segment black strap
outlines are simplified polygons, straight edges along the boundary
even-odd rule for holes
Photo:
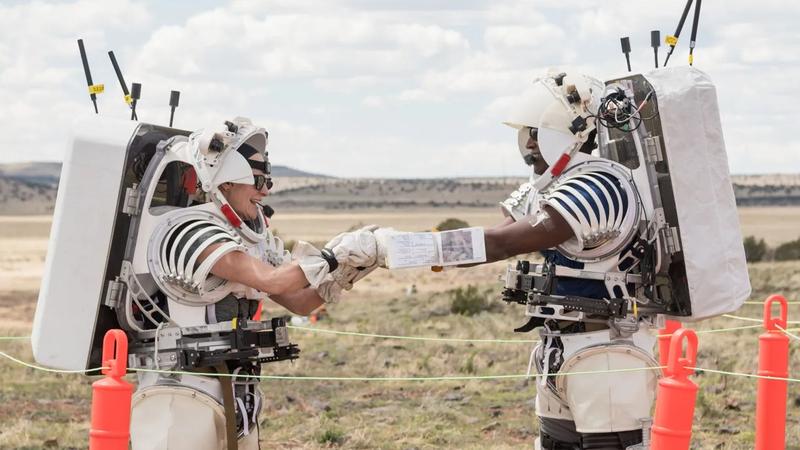
[[[338,262],[332,250],[324,247],[321,251],[321,257],[328,263],[329,267],[329,272],[335,271],[338,267]]]
[[[254,147],[246,143],[242,143],[236,150],[245,158],[252,169],[257,169],[262,170],[265,174],[269,174],[268,161],[268,157],[263,161],[256,161],[249,159],[254,155],[259,152]]]
[[[225,376],[219,377],[223,400],[223,405],[225,413],[225,420],[227,440],[227,450],[238,450],[238,437],[236,419],[234,394],[233,393],[232,378]],[[214,366],[214,369],[220,374],[229,374],[227,366],[224,363]]]

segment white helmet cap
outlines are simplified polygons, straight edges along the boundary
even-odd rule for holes
[[[537,180],[537,188],[542,189],[563,171],[570,162],[575,163],[580,157],[574,158],[578,150],[588,139],[591,132],[596,127],[594,115],[597,111],[605,87],[601,81],[582,74],[571,75],[551,72],[551,75],[536,80],[531,88],[523,94],[521,101],[513,111],[508,120],[503,123],[519,130],[519,150],[524,156],[530,151],[525,148],[528,139],[527,128],[536,128],[538,132],[538,146],[544,160],[551,169]]]
[[[218,186],[227,182],[247,184],[254,184],[253,168],[262,169],[269,176],[269,164],[266,153],[267,133],[263,128],[254,126],[249,119],[238,117],[231,122],[226,122],[224,127],[202,129],[190,135],[187,143],[188,159],[191,161],[203,190],[210,194],[212,200],[218,207],[227,220],[248,239],[254,242],[264,238],[266,231],[266,221],[260,208],[254,229],[244,223],[221,192]],[[260,153],[264,162],[249,161],[238,149],[249,147],[245,153]]]
[[[254,180],[251,166],[245,157],[236,150],[243,145],[248,145],[254,149],[266,159],[267,133],[263,128],[255,127],[249,119],[238,117],[231,122],[225,122],[225,127],[200,129],[189,137],[189,142],[193,163],[203,190],[209,192],[225,182],[252,184]]]

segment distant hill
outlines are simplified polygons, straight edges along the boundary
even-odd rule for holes
[[[57,186],[61,171],[62,162],[26,162],[24,163],[14,163],[0,164],[0,176],[17,179],[31,183]],[[330,176],[307,172],[286,166],[278,165],[272,165],[273,176],[280,177],[301,177],[324,178],[332,178]]]
[[[56,189],[55,185],[33,183],[0,174],[0,215],[31,215],[52,214],[55,205]]]
[[[23,163],[18,163],[0,164],[0,177],[10,178],[26,182],[30,184],[35,184],[56,187],[60,176],[62,163],[60,162],[27,162]]]
[[[493,207],[503,200],[526,179],[520,178],[503,178],[497,177],[441,179],[345,179],[315,174],[284,166],[273,166],[275,185],[267,203],[279,210],[304,209],[337,209],[437,207]],[[53,211],[61,166],[59,162],[33,162],[29,163],[0,164],[0,215],[49,214]],[[800,206],[800,174],[732,176],[734,190],[739,206]]]
[[[57,189],[61,172],[62,162],[25,162],[0,164],[0,215],[27,215],[52,214],[54,208]],[[285,166],[277,165],[271,167],[277,184],[275,191],[313,184],[317,184],[322,180],[334,180],[330,176],[311,173]]]
[[[273,177],[293,177],[316,178],[334,178],[330,176],[312,173],[296,169],[286,166],[276,165],[272,165],[272,173]]]

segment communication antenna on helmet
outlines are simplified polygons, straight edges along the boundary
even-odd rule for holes
[[[667,55],[664,64],[665,68],[677,44],[678,40],[686,19],[694,1],[692,0],[688,0],[683,11],[674,35],[667,35],[664,42],[671,47]],[[692,29],[692,34],[690,44],[689,64],[693,65],[693,51],[696,41],[696,37],[699,19],[699,15],[701,4],[701,0],[697,0],[695,7]]]
[[[131,94],[132,100],[131,111],[132,109],[131,120],[138,120],[136,113],[136,107],[137,103],[140,98],[141,90],[141,83],[132,83]]]
[[[132,108],[132,104],[133,100],[130,94],[126,84],[122,73],[116,59],[113,51],[109,51],[108,54],[124,94],[124,100],[127,105]],[[131,120],[138,120],[138,118],[134,113]]]
[[[629,72],[631,72],[630,55],[631,50],[629,37],[623,37],[620,39],[622,50],[622,51],[625,55],[628,71]]]
[[[697,0],[696,3],[694,13],[690,43],[689,65],[693,65],[693,51],[695,47],[696,43],[696,39],[698,26],[699,22],[699,17],[701,5],[701,0]]]
[[[82,61],[84,71],[87,82],[89,94],[94,107],[95,113],[98,114],[98,110],[96,98],[96,94],[104,92],[104,84],[93,84],[92,78],[84,46],[82,38],[77,40]]]
[[[651,30],[651,46],[653,47],[654,55],[655,68],[659,68],[658,55],[658,49],[660,46],[660,30]]]
[[[170,114],[169,126],[172,127],[173,123],[174,113],[179,104],[180,95],[180,91],[176,91],[172,90],[170,94],[170,98],[169,103],[171,109]]]

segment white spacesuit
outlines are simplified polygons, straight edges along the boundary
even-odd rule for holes
[[[262,405],[257,376],[262,363],[298,358],[299,348],[290,342],[283,319],[259,320],[257,310],[265,294],[286,295],[310,287],[311,305],[333,299],[375,267],[375,242],[370,232],[361,230],[339,235],[321,252],[306,243],[299,244],[293,263],[281,240],[272,234],[258,201],[271,184],[266,131],[238,117],[221,128],[190,133],[148,125],[103,121],[78,131],[65,163],[54,220],[54,231],[34,325],[33,344],[35,357],[40,363],[63,368],[98,368],[97,343],[108,328],[123,328],[130,338],[128,367],[138,370],[139,385],[132,402],[131,440],[133,449],[199,449],[258,448],[258,415]],[[247,284],[212,274],[227,255],[249,255],[240,269],[265,276]],[[235,186],[251,197],[227,199]],[[69,295],[79,289],[86,294],[77,301]],[[82,219],[93,209],[97,216],[94,222]],[[69,336],[68,327],[78,336]],[[190,372],[179,374],[156,371]]]
[[[507,272],[505,299],[526,305],[529,322],[517,331],[529,331],[540,326],[541,342],[530,356],[537,369],[536,415],[540,418],[540,436],[536,444],[539,449],[629,449],[645,447],[658,373],[653,351],[655,340],[652,331],[664,313],[692,321],[736,309],[748,296],[750,291],[712,83],[702,73],[690,68],[677,68],[610,82],[608,87],[591,77],[556,74],[537,80],[507,124],[519,130],[521,151],[528,165],[545,162],[539,172],[501,204],[504,213],[515,221],[530,220],[532,226],[548,218],[545,207],[564,218],[574,236],[554,249],[543,250],[544,264],[521,261]],[[713,163],[702,176],[688,167],[692,157]],[[584,375],[551,376],[558,372],[613,371],[619,369],[632,371]],[[599,133],[600,156],[590,156],[595,133]],[[538,138],[538,154],[531,152],[528,136]],[[700,234],[718,237],[699,241]],[[713,196],[712,203],[699,201]]]

